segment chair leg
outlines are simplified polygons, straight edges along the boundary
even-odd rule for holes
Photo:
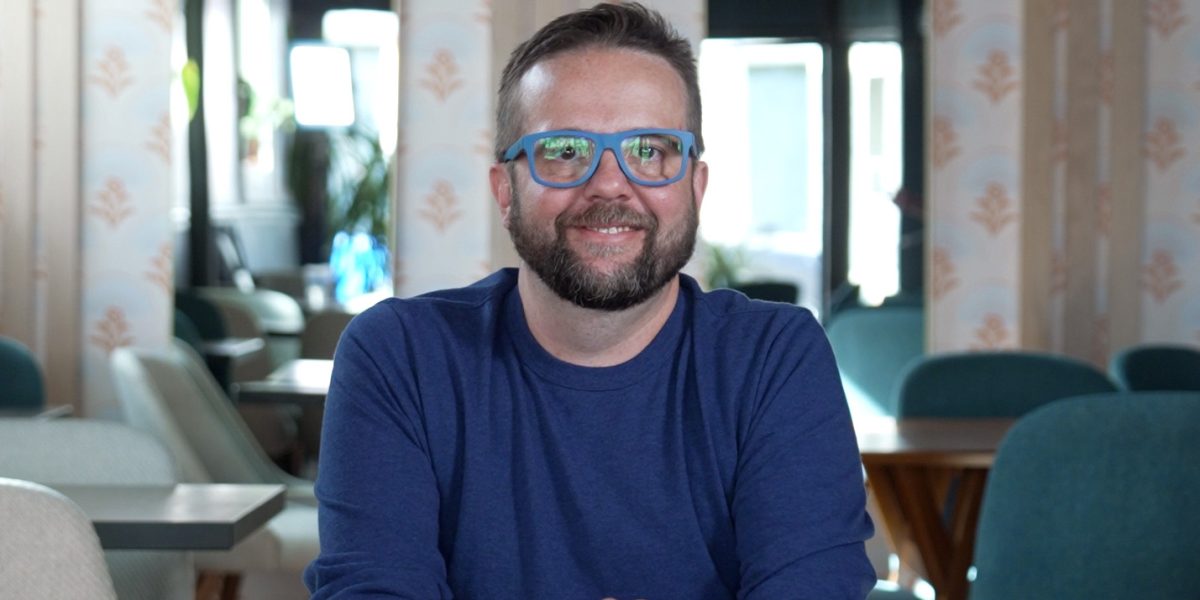
[[[239,573],[230,573],[214,571],[204,571],[198,574],[195,592],[194,600],[237,600],[239,592],[241,577]]]
[[[220,592],[224,582],[225,577],[223,573],[210,571],[202,571],[197,576],[194,599],[197,600],[217,600],[220,596]]]
[[[237,573],[230,573],[225,576],[221,592],[221,600],[237,600],[239,591],[241,575]]]

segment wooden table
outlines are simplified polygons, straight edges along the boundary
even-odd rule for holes
[[[178,550],[228,550],[284,509],[285,501],[285,487],[277,484],[177,484],[173,486],[62,485],[50,486],[78,504],[92,521],[104,549]]]
[[[334,361],[326,359],[296,359],[284,363],[269,375],[265,380],[235,383],[235,397],[239,403],[288,403],[302,405],[323,404],[329,387]]]
[[[967,572],[972,563],[976,526],[987,475],[1001,439],[1015,421],[1011,419],[899,419],[894,428],[860,433],[858,441],[871,495],[878,507],[885,530],[904,565],[914,569],[934,587],[937,600],[958,600],[966,598],[968,589]]]

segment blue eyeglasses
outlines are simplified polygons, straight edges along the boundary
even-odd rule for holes
[[[507,149],[502,162],[511,162],[523,152],[527,157],[533,179],[541,185],[556,188],[569,188],[584,184],[594,174],[605,150],[613,150],[620,168],[629,180],[642,186],[665,186],[681,179],[694,150],[694,134],[682,130],[645,128],[606,134],[575,130],[555,130],[525,135]]]

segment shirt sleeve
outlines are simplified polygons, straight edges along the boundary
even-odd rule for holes
[[[852,424],[832,352],[821,327],[807,312],[783,326],[765,353],[766,365],[759,384],[758,400],[741,441],[732,505],[740,575],[739,599],[864,599],[876,582],[875,572],[866,555],[864,542],[873,535],[873,525],[866,512],[864,477]]]
[[[361,598],[451,598],[444,560],[438,549],[438,519],[439,497],[422,424],[420,399],[410,365],[412,341],[407,338],[394,307],[385,303],[353,319],[339,342],[325,408],[316,492],[318,502],[320,553],[303,574],[313,600]]]

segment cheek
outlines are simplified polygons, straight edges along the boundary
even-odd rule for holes
[[[669,193],[651,198],[650,203],[654,216],[658,218],[662,226],[677,227],[686,222],[694,206],[690,189],[682,188]]]
[[[524,186],[519,197],[522,201],[521,207],[522,217],[527,220],[546,221],[552,222],[561,215],[571,210],[574,200],[574,195],[568,190],[557,190],[540,187],[535,185]]]

